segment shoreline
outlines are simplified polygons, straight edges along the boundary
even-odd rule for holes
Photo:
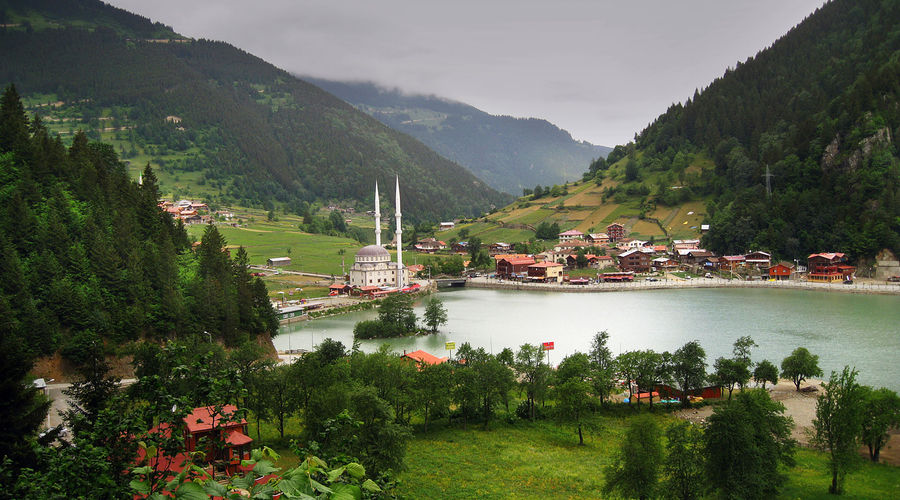
[[[709,288],[746,288],[785,289],[878,295],[900,295],[900,284],[856,283],[851,284],[835,283],[818,283],[788,280],[778,281],[757,281],[729,280],[718,278],[698,278],[689,280],[677,279],[663,279],[654,282],[638,281],[627,283],[604,283],[581,285],[537,283],[525,283],[480,277],[467,279],[466,287],[489,289],[545,291],[577,293],[595,293],[625,291]]]

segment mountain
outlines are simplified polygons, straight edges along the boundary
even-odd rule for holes
[[[569,133],[542,119],[490,115],[472,106],[434,96],[407,94],[395,89],[387,89],[370,82],[339,82],[303,76],[303,78],[341,98],[396,130],[412,135],[442,155],[462,165],[496,189],[519,196],[524,188],[532,188],[536,185],[553,185],[580,178],[585,166],[598,157],[605,157],[612,149],[573,140]]]
[[[371,205],[375,179],[388,187],[399,173],[405,211],[411,221],[478,215],[510,200],[457,164],[447,160],[413,138],[393,130],[328,93],[226,43],[183,38],[169,28],[95,0],[7,0],[0,3],[0,52],[0,82],[15,83],[29,111],[42,117],[50,131],[69,137],[77,129],[86,129],[90,138],[112,143],[122,157],[132,161],[133,176],[148,161],[157,168],[161,189],[175,196],[198,196],[216,205],[236,204],[305,213],[310,202]]]
[[[896,139],[900,130],[900,2],[873,0],[834,0],[824,5],[770,47],[739,64],[685,102],[674,105],[639,134],[635,143],[617,146],[606,161],[594,163],[585,177],[620,179],[619,191],[631,190],[643,204],[669,206],[691,200],[705,200],[710,228],[703,244],[722,255],[762,248],[788,260],[823,251],[841,251],[856,259],[873,257],[881,248],[900,249],[900,164]]]

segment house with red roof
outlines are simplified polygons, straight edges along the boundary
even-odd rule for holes
[[[191,413],[182,419],[185,425],[183,433],[184,445],[182,452],[171,455],[158,452],[155,456],[147,457],[144,447],[139,448],[137,462],[152,466],[158,471],[176,474],[182,471],[200,456],[200,461],[207,466],[209,474],[213,476],[216,470],[222,471],[228,475],[234,475],[242,471],[241,460],[250,459],[250,446],[253,441],[247,434],[247,421],[239,415],[236,405],[229,404],[222,406],[207,406],[194,408]],[[172,430],[167,423],[163,423],[151,429],[150,433],[170,437]],[[197,454],[198,450],[204,453]]]
[[[535,264],[534,258],[530,257],[511,257],[497,260],[496,265],[496,273],[498,277],[503,278],[521,277],[527,275],[529,265]]]
[[[547,261],[533,264],[528,266],[527,269],[529,280],[550,283],[548,282],[561,283],[562,281],[564,265],[560,263],[552,262]]]
[[[812,254],[808,256],[808,273],[807,277],[808,281],[827,282],[842,281],[851,278],[855,271],[855,267],[846,264],[846,257],[844,253],[833,252]]]
[[[796,266],[792,263],[784,262],[780,262],[768,268],[768,277],[772,280],[788,280],[794,272]]]
[[[400,359],[404,359],[414,361],[420,368],[425,365],[435,365],[447,362],[449,358],[447,357],[440,357],[440,358],[422,350],[419,350],[408,353],[404,352]]]

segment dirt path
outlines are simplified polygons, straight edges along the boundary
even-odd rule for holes
[[[792,417],[794,421],[794,428],[791,435],[803,446],[809,446],[810,439],[809,434],[813,429],[812,424],[815,417],[815,409],[818,396],[823,390],[822,381],[816,380],[808,381],[801,384],[801,389],[808,388],[817,388],[815,392],[797,392],[792,382],[782,379],[775,387],[768,386],[767,390],[773,400],[781,402],[785,407],[785,415]],[[900,466],[900,432],[893,431],[887,444],[881,451],[879,460],[883,463]],[[711,415],[713,410],[712,405],[697,409],[679,410],[675,415],[696,423],[703,423]],[[868,451],[867,447],[860,447],[860,454],[868,460]]]

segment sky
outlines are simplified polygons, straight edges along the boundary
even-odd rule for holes
[[[562,0],[355,0],[105,0],[111,4],[163,23],[185,36],[225,41],[292,73],[336,80],[367,81],[411,93],[430,94],[467,103],[491,114],[543,118],[570,132],[575,139],[608,146],[626,143],[676,101],[681,103],[732,67],[763,50],[823,4],[823,0]]]

